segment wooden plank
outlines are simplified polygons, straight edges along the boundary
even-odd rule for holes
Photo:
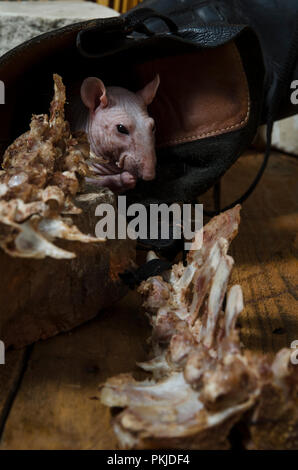
[[[110,426],[110,413],[98,400],[98,385],[114,373],[127,372],[136,369],[136,360],[143,360],[146,356],[146,340],[150,329],[144,316],[136,312],[138,303],[134,295],[130,295],[122,304],[104,312],[96,319],[70,333],[61,335],[35,345],[21,386],[6,424],[1,443],[0,449],[106,449],[115,448],[116,441]]]
[[[131,266],[131,261],[135,259],[135,243],[129,240],[109,240],[104,243],[86,243],[60,241],[59,245],[67,250],[76,254],[76,258],[59,260],[47,257],[43,259],[13,258],[0,249],[0,337],[5,343],[6,347],[12,346],[18,348],[28,345],[40,339],[45,339],[63,331],[67,331],[96,316],[100,310],[121,299],[127,292],[127,288],[118,277],[118,273],[123,271]],[[75,216],[75,222],[82,232],[93,234],[98,219],[95,215],[95,210],[99,203],[107,203],[115,205],[115,201],[111,194],[106,192],[98,193],[87,192],[76,198],[76,205],[82,209],[82,214]]]
[[[97,0],[97,3],[107,7],[109,7],[110,0]]]
[[[121,8],[120,9],[121,5],[121,0],[114,0],[113,7],[115,10],[120,12]]]
[[[22,349],[24,350],[19,350],[6,352],[5,357],[5,364],[0,364],[0,436],[5,425],[6,419],[8,415],[13,402],[15,396],[18,390],[18,386],[25,366],[27,353],[26,349]]]
[[[247,348],[261,352],[275,352],[284,347],[290,347],[292,341],[298,339],[298,271],[297,267],[298,199],[298,160],[278,153],[274,153],[263,178],[250,198],[243,204],[239,234],[232,244],[231,253],[235,260],[235,268],[232,275],[232,282],[242,285],[245,301],[245,309],[240,319],[242,341]],[[243,194],[256,175],[263,158],[263,154],[252,153],[239,159],[222,180],[222,206],[228,204]],[[208,202],[210,207],[210,193],[202,199]]]

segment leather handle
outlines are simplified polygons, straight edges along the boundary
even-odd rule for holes
[[[137,32],[144,34],[149,37],[152,37],[155,33],[149,29],[145,23],[146,20],[156,18],[162,20],[168,27],[170,32],[174,34],[177,33],[178,29],[177,25],[169,18],[159,13],[152,9],[146,8],[140,8],[140,9],[130,12],[124,16],[117,18],[111,26],[109,30],[103,30],[100,25],[83,30],[78,33],[76,39],[76,46],[80,54],[86,58],[100,58],[110,51],[119,47],[119,43],[122,43],[124,38],[128,35]],[[104,49],[100,49],[100,44],[104,44]]]
[[[154,33],[148,29],[146,25],[144,24],[146,20],[156,18],[162,20],[168,27],[170,32],[174,34],[178,32],[178,28],[175,22],[168,17],[159,13],[153,9],[147,8],[139,8],[141,9],[134,10],[125,15],[125,20],[127,32],[132,32],[134,31],[139,32],[143,32],[149,35],[154,35]]]

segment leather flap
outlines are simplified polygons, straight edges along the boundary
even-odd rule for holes
[[[142,84],[159,72],[161,81],[157,95],[150,108],[150,112],[156,121],[157,133],[157,146],[163,147],[176,145],[218,135],[242,128],[247,122],[249,117],[250,103],[248,85],[239,53],[233,42],[213,49],[201,49],[194,52],[178,56],[166,57],[147,62],[137,67],[136,71]]]

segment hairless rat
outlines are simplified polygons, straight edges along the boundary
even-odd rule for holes
[[[158,74],[154,79],[142,89],[135,93],[120,87],[106,87],[100,79],[95,77],[88,77],[83,81],[80,91],[80,112],[74,112],[72,125],[73,129],[81,129],[87,133],[90,146],[90,166],[94,175],[86,181],[102,187],[108,187],[113,191],[119,193],[135,187],[138,178],[148,181],[155,178],[156,155],[155,150],[155,121],[148,115],[147,106],[154,100],[160,81]],[[83,103],[85,110],[81,109]]]

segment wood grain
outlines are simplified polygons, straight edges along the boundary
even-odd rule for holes
[[[30,356],[24,376],[10,411],[2,437],[0,449],[116,449],[116,441],[111,429],[109,411],[101,405],[97,398],[97,386],[109,376],[137,369],[134,363],[145,358],[147,346],[146,339],[151,332],[146,319],[140,310],[139,299],[132,292],[127,298],[95,319],[69,333],[36,344]],[[289,345],[294,339],[298,339],[297,277],[297,233],[298,225],[297,206],[298,196],[297,192],[298,160],[274,153],[265,175],[256,191],[244,205],[242,211],[242,221],[239,234],[232,244],[231,253],[236,262],[231,282],[242,284],[245,300],[245,309],[240,319],[241,335],[245,347],[260,352],[272,352]],[[229,203],[246,189],[256,173],[263,156],[254,153],[241,158],[222,180],[223,204]],[[19,366],[16,358],[16,370],[12,365],[0,379],[0,391],[9,390],[14,382]],[[201,200],[210,206],[210,193]],[[3,405],[4,396],[0,402],[0,410]]]
[[[25,346],[40,339],[45,339],[63,331],[69,330],[96,316],[101,309],[107,307],[121,298],[127,293],[127,289],[118,277],[118,273],[128,269],[135,258],[135,243],[129,240],[109,240],[103,243],[58,242],[63,248],[76,254],[76,258],[69,260],[59,260],[48,257],[44,259],[12,258],[0,249],[0,339],[4,341],[7,348],[11,346],[18,348]],[[101,203],[115,204],[115,200],[112,194],[107,192],[97,193],[90,192],[79,195],[75,202],[82,210],[81,214],[74,217],[74,221],[83,233],[94,234],[95,227],[98,219],[95,215],[95,208]]]
[[[5,426],[0,449],[108,449],[116,447],[116,441],[110,426],[110,412],[98,401],[98,387],[106,378],[115,373],[136,370],[136,360],[143,360],[146,356],[146,338],[149,334],[149,328],[145,317],[135,311],[138,301],[135,295],[131,294],[114,309],[106,310],[95,320],[67,334],[63,334],[35,345],[28,362],[26,372]]]
[[[245,301],[245,309],[240,319],[242,341],[247,348],[261,352],[275,352],[284,347],[290,347],[292,341],[298,339],[298,262],[297,257],[298,249],[298,159],[274,153],[263,178],[250,198],[243,204],[239,234],[233,242],[231,248],[231,254],[235,260],[235,267],[233,271],[231,282],[240,284],[243,289]],[[251,153],[239,159],[222,180],[222,206],[228,204],[243,194],[257,173],[263,158],[263,154]],[[210,208],[210,193],[202,199]]]
[[[5,364],[0,364],[0,436],[4,428],[5,423],[14,399],[16,394],[18,390],[19,382],[21,378],[26,364],[27,350],[23,349],[24,350],[12,351],[7,351],[5,357]]]

